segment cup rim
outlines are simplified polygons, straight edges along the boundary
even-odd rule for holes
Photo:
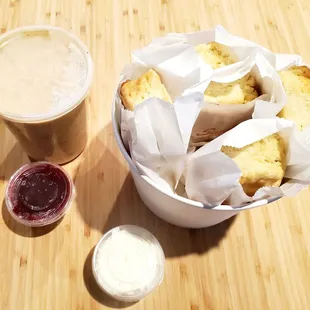
[[[42,24],[40,25],[30,25],[18,27],[8,31],[1,35],[0,36],[0,42],[8,40],[12,37],[14,37],[21,33],[25,31],[42,31],[42,30],[59,32],[70,38],[77,46],[82,53],[85,59],[86,67],[86,77],[84,85],[78,91],[71,101],[71,103],[67,105],[62,109],[48,113],[43,113],[30,116],[29,115],[25,116],[13,113],[4,113],[0,111],[0,116],[5,119],[11,121],[22,123],[41,123],[53,120],[58,118],[72,111],[85,99],[90,88],[93,80],[94,70],[94,65],[89,50],[82,40],[78,38],[75,34],[60,27],[49,25]]]
[[[26,226],[31,227],[40,227],[49,225],[56,222],[66,214],[72,205],[72,202],[75,196],[75,187],[73,182],[71,178],[67,172],[59,165],[44,161],[38,161],[40,162],[29,163],[24,165],[17,170],[10,178],[6,187],[5,194],[5,201],[7,209],[11,216],[18,222]],[[19,217],[13,212],[13,208],[9,193],[10,187],[17,177],[22,173],[27,170],[36,166],[40,166],[41,165],[47,165],[52,166],[60,170],[68,180],[70,193],[69,194],[68,201],[60,212],[60,213],[47,219],[43,219],[35,221],[31,221],[23,219]]]
[[[189,206],[205,209],[211,209],[215,211],[240,211],[254,208],[268,204],[273,202],[283,197],[279,196],[272,198],[262,199],[239,206],[222,205],[216,206],[207,206],[200,202],[195,201],[178,195],[177,194],[168,192],[159,187],[155,182],[145,175],[141,175],[138,170],[134,164],[125,147],[122,140],[120,133],[119,125],[116,119],[116,94],[118,87],[117,87],[114,94],[113,98],[112,109],[112,123],[114,135],[118,146],[121,152],[125,158],[130,168],[130,171],[140,177],[151,186],[153,187],[163,194],[171,198],[176,200]]]
[[[135,302],[140,300],[144,298],[148,295],[161,284],[164,278],[165,266],[165,255],[162,246],[154,235],[146,229],[140,226],[128,224],[117,226],[107,231],[103,235],[100,239],[95,247],[92,258],[92,272],[96,282],[102,291],[117,300],[125,302]],[[96,271],[96,260],[97,254],[102,243],[107,239],[108,235],[115,231],[121,229],[130,228],[133,227],[139,230],[142,230],[148,233],[152,238],[158,248],[159,254],[162,260],[160,266],[160,275],[156,282],[155,281],[146,292],[136,297],[127,297],[114,294],[109,291],[103,287],[99,280],[98,275]]]

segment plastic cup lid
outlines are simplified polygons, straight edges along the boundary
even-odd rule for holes
[[[27,226],[34,227],[46,226],[55,222],[65,215],[69,209],[75,196],[75,188],[72,180],[63,168],[57,165],[46,162],[35,162],[23,166],[16,171],[9,180],[6,190],[5,197],[7,209],[14,219]],[[44,204],[39,207],[34,205],[40,201]],[[46,199],[41,200],[44,195]]]
[[[126,302],[132,302],[140,300],[153,291],[162,282],[164,275],[165,256],[161,246],[156,238],[148,231],[141,227],[130,225],[124,225],[112,229],[105,234],[96,246],[93,257],[92,265],[94,276],[101,289],[109,295],[118,300]]]
[[[78,91],[62,98],[63,104],[60,105],[46,113],[35,114],[31,115],[22,115],[0,111],[0,114],[3,118],[17,122],[26,123],[39,122],[43,122],[55,119],[70,112],[84,100],[91,86],[93,79],[94,64],[87,46],[76,36],[71,32],[61,28],[49,25],[27,25],[10,30],[1,35],[0,36],[0,45],[5,42],[9,42],[9,40],[25,33],[42,33],[47,32],[51,34],[56,35],[58,39],[63,38],[67,38],[71,44],[71,48],[82,53],[82,56],[85,62],[85,78],[84,82]]]

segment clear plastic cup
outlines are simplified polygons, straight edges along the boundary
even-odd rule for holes
[[[101,289],[106,293],[115,299],[124,302],[135,302],[144,298],[160,285],[164,276],[165,256],[161,246],[156,238],[149,232],[143,228],[132,225],[125,225],[116,227],[106,233],[101,239],[97,245],[94,252],[92,262],[92,268],[95,279]],[[120,234],[124,234],[125,231],[125,237],[120,238]]]
[[[0,110],[0,117],[19,142],[24,150],[31,159],[38,161],[48,161],[59,164],[63,164],[72,160],[78,156],[84,149],[87,141],[87,111],[85,103],[85,99],[89,91],[93,77],[93,62],[87,48],[83,42],[71,33],[60,28],[47,25],[36,25],[21,27],[10,31],[0,36],[0,46],[9,45],[11,40],[24,35],[35,34],[39,35],[43,32],[50,33],[65,38],[80,51],[83,56],[85,67],[85,80],[83,86],[78,89],[74,95],[70,94],[66,99],[65,103],[47,113],[30,115],[13,114]]]
[[[75,196],[75,188],[72,180],[64,169],[57,165],[46,162],[38,162],[25,165],[16,171],[12,176],[9,181],[6,189],[5,198],[7,208],[12,217],[21,224],[31,227],[39,227],[49,225],[57,221],[67,213]]]

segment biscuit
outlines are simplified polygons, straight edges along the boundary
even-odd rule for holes
[[[255,78],[249,73],[240,79],[233,82],[227,83],[210,82],[208,87],[205,92],[204,97],[205,101],[213,103],[222,104],[243,104],[253,100],[258,97],[258,93],[256,89],[257,87]]]
[[[160,77],[154,70],[150,69],[144,74],[135,80],[129,80],[123,83],[120,90],[121,99],[126,109],[134,111],[135,106],[150,98],[155,97],[172,103],[171,99],[165,87],[161,81]]]
[[[310,70],[307,66],[302,66],[296,67],[296,66],[287,70],[279,72],[282,82],[284,88],[288,98],[287,103],[277,116],[290,120],[295,121],[297,129],[301,131],[306,127],[310,125]]]
[[[228,47],[216,42],[211,42],[207,44],[202,44],[195,46],[195,49],[200,56],[202,57],[202,59],[214,69],[220,68],[234,63],[238,61],[237,57],[233,54],[229,47]]]
[[[242,186],[245,193],[249,196],[253,196],[258,189],[265,186],[280,186],[286,170],[286,147],[284,142],[280,135],[276,133],[242,148],[236,148],[228,146],[222,146],[221,151],[235,161],[242,174],[239,181]]]

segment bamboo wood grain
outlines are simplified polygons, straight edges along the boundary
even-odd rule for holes
[[[137,194],[126,164],[115,144],[110,121],[112,95],[120,72],[123,66],[130,61],[130,51],[143,46],[156,37],[168,32],[184,32],[210,28],[217,24],[221,24],[233,33],[261,44],[277,52],[299,53],[310,63],[309,42],[310,1],[304,0],[143,0],[0,0],[0,33],[18,26],[29,24],[53,24],[71,30],[89,46],[95,63],[95,81],[87,103],[89,111],[89,140],[87,148],[79,158],[64,167],[74,179],[77,191],[77,198],[71,210],[59,224],[49,228],[31,229],[18,225],[7,213],[3,201],[6,183],[13,172],[29,160],[9,132],[0,124],[0,204],[2,208],[0,220],[1,249],[0,254],[0,309],[17,310],[76,310],[125,308],[137,310],[173,310],[240,309],[305,310],[310,309],[310,232],[309,189],[305,190],[296,197],[283,199],[268,206],[244,212],[238,216],[215,227],[201,230],[187,230],[171,226],[154,216],[143,204]],[[112,300],[101,293],[91,275],[91,257],[94,246],[105,231],[117,225],[130,223],[143,226],[155,234],[163,246],[167,259],[165,279],[159,289],[140,302],[132,305],[125,305]]]

